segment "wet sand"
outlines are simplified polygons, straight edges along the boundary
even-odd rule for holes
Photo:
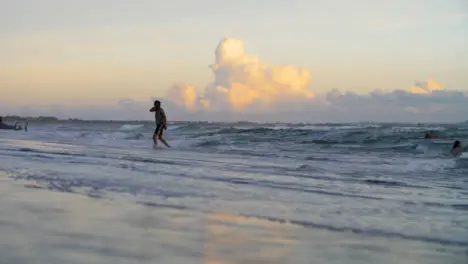
[[[239,216],[226,212],[203,213],[182,209],[168,208],[154,204],[137,204],[129,202],[106,199],[98,199],[78,194],[57,192],[38,188],[30,182],[11,180],[4,173],[0,175],[0,254],[2,264],[35,263],[53,264],[64,263],[194,263],[217,264],[252,263],[438,263],[465,263],[467,255],[463,250],[447,251],[437,245],[429,245],[417,241],[401,243],[398,238],[364,237],[358,234],[337,232],[327,230],[308,228],[290,224]]]

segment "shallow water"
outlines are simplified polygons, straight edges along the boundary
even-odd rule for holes
[[[467,139],[468,129],[458,125],[417,126],[409,124],[367,124],[279,126],[212,124],[182,124],[170,127],[165,135],[174,148],[153,150],[150,142],[152,128],[151,124],[97,123],[63,123],[56,124],[31,124],[28,133],[0,132],[0,185],[2,189],[0,227],[2,235],[1,254],[11,263],[311,263],[465,263],[468,257],[468,167],[464,160],[455,160],[447,154],[454,139]],[[437,131],[438,139],[430,141],[420,140],[426,129]],[[3,239],[12,236],[17,239]]]

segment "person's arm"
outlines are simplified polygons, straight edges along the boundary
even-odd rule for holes
[[[151,112],[155,112],[155,107],[153,107],[148,111]]]

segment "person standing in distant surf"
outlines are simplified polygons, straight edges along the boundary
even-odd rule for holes
[[[460,157],[463,151],[463,147],[461,146],[461,142],[458,140],[456,140],[453,145],[451,151],[452,155],[456,157]]]
[[[156,127],[153,136],[154,147],[157,147],[158,139],[162,142],[169,148],[171,147],[163,137],[163,131],[167,129],[166,116],[165,111],[161,107],[161,103],[158,99],[154,102],[154,106],[148,111],[156,113],[155,114],[155,119]]]

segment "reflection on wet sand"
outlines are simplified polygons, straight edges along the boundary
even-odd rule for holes
[[[142,206],[137,204],[113,200],[89,198],[81,195],[51,191],[35,188],[25,188],[27,182],[8,180],[4,174],[0,174],[0,255],[5,263],[102,263],[207,263],[211,264],[244,263],[289,263],[294,239],[293,232],[296,227],[264,220],[247,218],[228,213],[211,213],[206,215],[197,211],[166,208],[156,204]]]
[[[249,218],[229,213],[214,213],[208,215],[205,219],[204,228],[205,232],[204,253],[204,264],[266,263],[290,263],[290,258],[292,254],[292,250],[296,240],[293,237],[294,226],[260,219]]]
[[[439,244],[375,235],[365,235],[348,232],[339,232],[318,228],[309,228],[255,218],[249,218],[229,213],[205,213],[153,203],[142,203],[144,206],[127,201],[91,198],[81,195],[25,187],[27,182],[13,181],[0,172],[0,263],[76,264],[91,263],[125,264],[132,263],[153,263],[258,264],[346,263],[351,264],[374,263],[384,264],[397,263],[466,263],[466,247],[452,247],[450,250]]]

